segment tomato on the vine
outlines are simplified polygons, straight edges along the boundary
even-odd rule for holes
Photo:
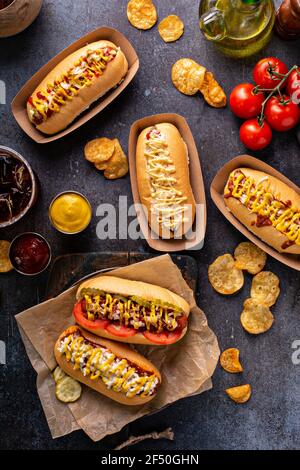
[[[297,68],[299,69],[294,70],[289,76],[286,83],[286,89],[287,93],[291,98],[294,103],[299,104],[300,104],[300,67]]]
[[[262,104],[264,100],[264,94],[261,92],[256,93],[254,85],[249,83],[245,83],[236,86],[231,93],[229,103],[230,101],[230,107],[233,113],[238,117],[246,119],[257,116],[260,113]]]
[[[271,127],[277,131],[281,132],[289,130],[296,126],[299,121],[300,117],[300,110],[298,106],[291,101],[290,97],[284,95],[280,96],[278,95],[270,98],[270,99],[267,103],[265,110],[265,116],[267,120]]]
[[[242,125],[240,129],[240,138],[243,144],[248,148],[252,150],[260,150],[264,148],[269,145],[272,139],[272,131],[269,125],[265,121],[260,125],[257,119],[252,119],[245,121]]]
[[[270,58],[265,58],[259,61],[254,68],[253,72],[253,76],[255,83],[264,89],[273,89],[279,84],[282,79],[284,75],[288,73],[288,68],[283,62],[278,59],[274,57],[268,57]],[[283,83],[282,87],[285,85]]]

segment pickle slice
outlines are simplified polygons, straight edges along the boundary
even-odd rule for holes
[[[64,371],[58,366],[57,366],[53,373],[53,376],[56,383],[57,383],[65,377],[66,377],[66,375]]]
[[[58,400],[65,403],[69,403],[77,401],[80,397],[82,392],[82,388],[80,384],[75,380],[70,377],[67,376],[61,380],[57,383],[56,390],[56,396]]]

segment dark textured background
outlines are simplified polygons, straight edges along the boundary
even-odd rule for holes
[[[0,366],[0,405],[1,448],[44,449],[98,449],[111,448],[132,433],[137,434],[172,426],[175,432],[175,443],[148,441],[139,445],[140,449],[299,449],[300,415],[300,366],[291,364],[292,342],[300,337],[299,315],[300,299],[300,274],[269,258],[267,268],[275,272],[281,279],[282,293],[273,311],[276,319],[274,327],[267,333],[258,337],[249,336],[242,330],[239,321],[242,303],[249,293],[250,277],[246,278],[245,288],[238,295],[228,298],[221,297],[212,290],[207,279],[207,266],[219,255],[233,250],[242,237],[220,214],[211,201],[208,189],[215,173],[228,160],[245,151],[239,140],[239,122],[228,109],[219,110],[208,107],[199,96],[190,98],[181,95],[173,87],[170,80],[170,66],[181,57],[190,56],[214,72],[227,93],[239,82],[251,80],[251,70],[257,58],[246,61],[235,61],[222,56],[201,36],[197,22],[199,1],[183,0],[156,1],[161,19],[172,12],[180,15],[186,24],[185,36],[176,43],[167,45],[162,42],[156,29],[143,33],[131,27],[126,18],[126,1],[85,0],[80,2],[45,0],[40,16],[30,28],[18,36],[0,41],[0,79],[7,83],[7,106],[0,106],[0,142],[17,150],[27,158],[39,176],[42,188],[38,204],[25,220],[11,228],[0,232],[0,239],[12,239],[16,234],[33,229],[45,235],[51,243],[54,256],[66,253],[113,250],[150,251],[144,241],[99,241],[96,236],[97,216],[86,232],[73,238],[64,237],[51,228],[47,215],[48,206],[53,196],[64,190],[80,190],[88,196],[94,209],[102,202],[117,203],[119,195],[131,195],[129,177],[113,182],[107,181],[84,161],[82,150],[87,140],[103,135],[118,137],[126,149],[130,123],[143,116],[163,112],[177,112],[186,117],[194,134],[199,151],[207,194],[208,210],[208,227],[205,246],[201,252],[195,254],[199,268],[199,302],[218,337],[222,349],[231,346],[240,348],[245,371],[242,377],[227,374],[218,367],[213,379],[214,389],[200,396],[181,401],[158,414],[133,423],[119,435],[109,437],[95,444],[81,432],[56,440],[51,438],[36,391],[36,376],[29,363],[13,315],[43,300],[46,274],[33,278],[22,277],[13,272],[0,278],[0,339],[7,342],[7,366]],[[102,25],[113,26],[126,34],[136,48],[141,60],[141,68],[135,80],[119,98],[103,112],[78,131],[55,143],[44,146],[36,145],[19,129],[10,112],[10,102],[24,82],[50,58],[83,34]],[[275,135],[272,145],[258,155],[300,185],[299,162],[299,145],[294,131],[281,135]],[[284,43],[275,36],[266,50],[260,53],[259,57],[275,55],[292,65],[299,60],[300,43]],[[253,388],[253,397],[247,405],[237,406],[224,395],[224,388],[249,381]]]

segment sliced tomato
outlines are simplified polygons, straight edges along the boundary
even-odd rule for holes
[[[106,327],[110,324],[109,320],[101,320],[97,319],[93,321],[86,318],[83,313],[82,307],[82,303],[78,302],[74,307],[73,312],[74,317],[76,322],[80,324],[83,328],[92,329],[90,330],[102,329],[106,329]]]
[[[120,337],[124,338],[133,336],[137,334],[137,330],[133,329],[135,328],[129,327],[129,328],[122,325],[114,324],[115,323],[111,323],[107,326],[106,330],[111,334]]]
[[[154,333],[147,331],[143,332],[143,335],[150,341],[156,344],[161,345],[167,345],[172,344],[179,340],[181,336],[182,332],[182,330],[177,329],[176,331],[170,332]]]
[[[176,318],[179,328],[179,329],[183,330],[187,325],[188,319],[186,315],[182,315],[182,316],[177,319]]]

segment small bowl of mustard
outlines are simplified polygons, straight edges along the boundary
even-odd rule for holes
[[[82,194],[76,191],[64,191],[66,192],[59,193],[52,201],[49,208],[49,218],[54,228],[63,234],[72,235],[78,234],[85,230],[91,222],[92,214],[92,208],[87,198]]]

